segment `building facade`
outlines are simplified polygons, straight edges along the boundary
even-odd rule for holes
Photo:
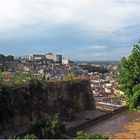
[[[46,60],[45,55],[41,54],[29,54],[29,61],[36,61],[45,60],[45,58]]]
[[[62,55],[55,54],[49,53],[47,54],[45,54],[46,59],[51,60],[56,63],[62,63]]]
[[[62,64],[67,65],[70,63],[70,60],[65,58],[62,59]]]

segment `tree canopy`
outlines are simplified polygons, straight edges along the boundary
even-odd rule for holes
[[[119,71],[117,77],[118,83],[119,81],[120,88],[126,95],[128,99],[128,103],[129,109],[139,109],[140,105],[140,46],[138,45],[134,45],[131,54],[127,57],[129,58],[124,57],[121,59]]]
[[[10,55],[8,55],[7,57],[6,55],[6,60],[9,61],[13,61],[14,60],[14,56]]]
[[[0,60],[4,61],[3,60],[5,59],[5,55],[1,54],[0,55]]]
[[[5,56],[4,54],[0,54],[0,60],[2,61],[6,61],[4,60],[9,61],[13,61],[14,60],[14,56],[10,55]]]
[[[64,78],[66,79],[64,80],[73,80],[80,75],[77,74],[77,73],[71,70],[69,71],[68,71]]]

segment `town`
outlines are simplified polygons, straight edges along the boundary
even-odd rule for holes
[[[52,0],[0,0],[0,139],[6,139],[10,140],[19,139],[72,139],[76,140],[81,139],[100,139],[104,140],[109,139],[140,139],[140,47],[140,36],[139,32],[140,28],[140,1],[136,0]]]
[[[4,59],[6,60],[1,59],[1,64],[0,62],[1,70],[4,69],[12,74],[17,73],[30,73],[33,75],[40,76],[47,80],[63,80],[65,76],[68,71],[73,71],[81,76],[84,76],[88,74],[87,70],[84,70],[73,62],[68,59],[63,58],[62,55],[55,54],[49,53],[44,55],[42,54],[29,54],[29,57],[27,58],[18,58],[14,60],[15,59],[9,60],[11,61]]]
[[[86,126],[87,132],[81,126],[91,125],[94,121],[95,123],[101,119],[106,120],[104,126],[108,121],[112,126],[112,121],[117,120],[119,123],[119,116],[131,117],[127,115],[126,108],[128,101],[126,94],[122,91],[118,82],[118,73],[120,70],[120,64],[111,64],[113,63],[105,64],[100,62],[100,64],[94,63],[91,64],[87,63],[81,63],[75,62],[65,58],[61,55],[50,53],[45,54],[30,54],[25,58],[15,58],[11,55],[7,55],[0,54],[0,93],[0,97],[2,105],[0,109],[1,118],[1,122],[2,135],[0,135],[1,138],[8,138],[11,136],[19,136],[23,135],[28,138],[28,134],[34,128],[33,135],[29,135],[29,137],[46,138],[69,138],[87,135],[89,136],[93,134],[93,137],[97,136],[97,138],[103,138],[107,139],[109,135],[108,134],[102,135],[100,133],[103,129],[99,130],[99,134],[96,134],[88,132],[91,128]],[[47,131],[45,137],[42,132],[43,127],[49,127],[45,124],[44,126],[38,127],[39,122],[41,117],[42,122],[44,118],[48,119],[47,123],[56,119],[59,123],[57,125],[65,128],[64,135],[59,131],[59,136],[55,134],[48,135],[53,132]],[[96,131],[96,125],[91,126],[92,131]],[[137,104],[133,104],[139,107],[139,103],[136,99]],[[37,126],[39,133],[35,132]],[[61,117],[59,118],[57,113],[59,113]],[[102,125],[102,122],[100,121],[99,125]],[[131,114],[135,117],[138,115]],[[35,125],[31,126],[34,121]],[[9,112],[10,112],[12,116],[9,116]],[[85,131],[76,131],[79,130],[83,130]],[[52,127],[50,123],[50,129]],[[115,116],[118,116],[116,119]],[[58,120],[62,120],[59,122]]]
[[[0,66],[1,70],[7,71],[10,76],[11,77],[18,73],[30,74],[36,76],[41,77],[47,80],[48,81],[54,81],[71,80],[75,78],[81,78],[79,79],[86,78],[90,80],[90,81],[92,93],[96,103],[96,109],[105,110],[114,110],[125,105],[126,105],[126,100],[124,94],[119,88],[118,84],[115,78],[118,68],[119,64],[90,64],[92,65],[85,64],[81,64],[75,63],[75,62],[65,58],[61,55],[49,53],[45,53],[47,54],[30,54],[29,53],[28,58],[20,58],[14,59],[14,57],[6,56],[10,59],[6,59],[6,57],[1,54],[0,56],[1,60]],[[68,79],[66,75],[70,72],[73,72],[73,77],[69,79]]]

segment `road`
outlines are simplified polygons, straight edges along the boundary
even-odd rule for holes
[[[87,131],[96,132],[109,136],[109,138],[140,138],[140,133],[139,135],[140,129],[140,122],[135,121],[139,118],[140,120],[140,112],[133,113],[127,112],[129,111],[125,111],[120,113],[119,113],[111,117],[100,122],[95,124],[95,125],[88,126],[88,127],[83,129],[85,132],[85,130]]]

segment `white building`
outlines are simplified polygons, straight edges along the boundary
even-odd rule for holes
[[[70,60],[69,62],[69,59],[63,58],[62,60],[62,64],[66,65],[69,64]]]
[[[54,62],[58,63],[62,63],[62,55],[53,54],[51,53],[47,53],[49,54],[45,54],[46,59],[51,60]]]
[[[112,84],[108,83],[109,84],[105,84],[105,92],[108,93],[112,93],[113,88],[112,90]]]
[[[29,54],[29,61],[34,61],[41,60],[45,60],[45,55],[41,54]]]
[[[50,62],[61,63],[62,63],[62,55],[55,54],[49,53],[45,54],[29,54],[29,61],[41,61],[39,60],[46,62],[46,63],[48,62],[52,63]]]

